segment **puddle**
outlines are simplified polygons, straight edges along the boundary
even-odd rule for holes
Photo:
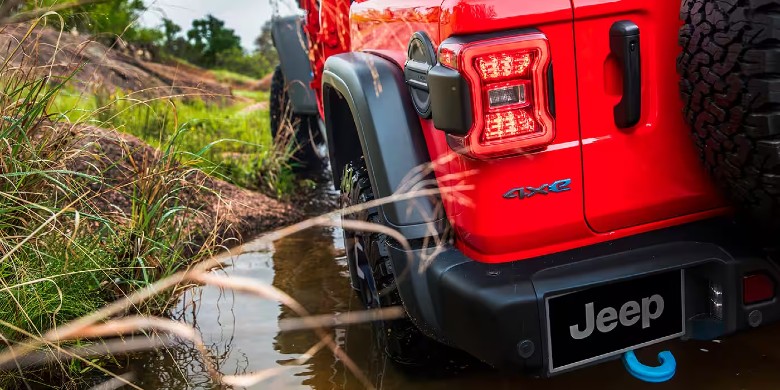
[[[384,389],[565,389],[580,388],[623,389],[629,388],[678,389],[700,388],[715,389],[754,389],[777,388],[780,381],[780,325],[766,327],[715,342],[673,341],[641,351],[638,355],[643,362],[651,364],[654,354],[664,349],[671,349],[678,361],[678,374],[672,381],[661,385],[643,384],[629,376],[618,360],[548,379],[538,379],[505,372],[497,372],[470,360],[454,357],[446,371],[409,373],[380,358],[368,324],[330,329],[333,338],[360,367],[377,388]],[[226,374],[250,373],[289,364],[319,341],[312,331],[279,332],[278,321],[296,316],[277,303],[210,287],[192,289],[179,302],[177,315],[200,330],[221,371]],[[245,254],[235,259],[233,266],[219,272],[257,279],[289,293],[313,314],[330,314],[361,310],[361,305],[349,286],[341,229],[318,227],[278,241],[271,252]],[[126,369],[136,374],[135,383],[144,389],[213,389],[200,355],[190,344],[183,344],[177,347],[135,356]],[[303,365],[296,365],[251,388],[256,389],[362,389],[363,385],[327,350],[323,350]]]

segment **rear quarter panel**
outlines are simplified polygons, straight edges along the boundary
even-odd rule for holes
[[[582,85],[578,86],[576,54],[595,43],[582,40],[575,51],[575,15],[570,0],[525,1],[478,0],[367,0],[353,3],[350,14],[351,47],[352,51],[367,51],[393,60],[402,68],[406,58],[406,47],[413,32],[426,31],[436,46],[449,36],[535,28],[546,35],[550,42],[554,79],[556,139],[546,150],[531,154],[487,161],[471,159],[452,151],[443,132],[434,128],[432,121],[421,119],[421,125],[440,188],[444,189],[443,199],[448,218],[457,234],[456,246],[472,259],[484,262],[506,262],[562,251],[722,214],[724,209],[711,209],[719,203],[708,196],[710,189],[700,176],[679,172],[674,176],[695,183],[697,195],[684,200],[705,203],[691,212],[679,211],[664,219],[646,220],[637,225],[628,224],[595,232],[586,221],[582,147],[598,150],[608,138],[598,126],[581,130]],[[549,184],[561,179],[572,179],[571,192],[521,199],[506,199],[502,196],[513,188]],[[694,162],[695,156],[687,155],[671,158],[666,166]],[[614,158],[608,153],[633,153],[637,145],[618,151],[606,151],[596,158]],[[603,63],[597,69],[580,68],[580,74],[604,71]],[[608,180],[610,172],[594,172],[596,180]],[[604,105],[608,103],[595,98],[585,106]],[[586,12],[606,12],[594,6],[582,8]],[[643,162],[651,165],[654,160],[641,151]],[[675,142],[681,144],[686,135],[678,134]],[[448,191],[454,186],[470,190]],[[591,3],[625,3],[585,0]],[[619,158],[613,167],[621,170]],[[644,215],[656,212],[648,209]],[[631,0],[633,6],[641,3]]]
[[[528,28],[534,28],[543,32],[550,39],[555,83],[555,96],[557,136],[554,143],[545,151],[528,155],[488,161],[474,160],[453,152],[447,144],[444,133],[434,128],[431,120],[420,120],[431,158],[435,165],[440,188],[447,188],[456,185],[474,189],[444,194],[445,209],[452,225],[458,234],[458,246],[473,258],[483,261],[499,261],[514,260],[547,251],[559,250],[560,243],[571,243],[591,234],[583,215],[583,192],[576,90],[571,5],[569,0],[553,0],[542,2],[479,1],[369,0],[352,5],[351,12],[352,50],[369,51],[393,59],[402,67],[406,59],[406,46],[414,31],[426,31],[436,45],[451,35]],[[572,179],[571,191],[553,196],[540,196],[524,200],[502,198],[510,189],[523,186],[542,186],[562,179]]]

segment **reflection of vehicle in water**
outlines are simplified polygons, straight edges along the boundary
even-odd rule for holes
[[[346,262],[336,260],[337,253],[333,245],[332,229],[323,228],[303,231],[275,244],[273,286],[281,290],[287,292],[311,313],[343,313],[362,308],[351,292],[346,280]],[[313,356],[307,364],[308,378],[303,383],[318,390],[345,388],[350,381],[351,374],[328,350]],[[310,330],[301,331],[279,332],[274,339],[274,349],[285,355],[295,356],[303,354],[319,342],[318,336]],[[345,348],[352,357],[362,362],[373,347],[369,337],[351,337],[350,333],[362,331],[363,326],[349,328],[341,327],[333,328],[330,334],[341,348]],[[299,316],[286,307],[281,306],[278,319],[296,318]],[[348,345],[347,342],[356,338],[359,342]],[[291,363],[294,357],[287,361],[279,361],[280,364]],[[345,275],[342,277],[333,277],[337,275]]]
[[[752,1],[720,0],[560,0],[538,1],[438,0],[299,0],[306,16],[278,19],[272,34],[281,59],[272,96],[278,102],[289,102],[291,110],[272,107],[272,118],[299,119],[298,140],[322,129],[335,181],[341,184],[343,206],[359,205],[414,185],[405,181],[410,170],[434,162],[432,186],[445,190],[441,196],[393,203],[345,216],[349,219],[383,224],[400,232],[413,247],[407,248],[381,234],[362,232],[345,234],[352,286],[369,309],[403,304],[408,318],[378,325],[381,348],[399,363],[414,365],[440,361],[437,342],[455,347],[497,367],[549,376],[605,361],[629,350],[677,338],[714,339],[780,319],[780,300],[775,299],[780,272],[763,247],[767,236],[773,246],[780,228],[780,113],[777,0]],[[434,261],[428,263],[429,241],[447,235]],[[732,221],[732,207],[749,223],[738,225]],[[727,203],[714,184],[719,184],[733,202]]]

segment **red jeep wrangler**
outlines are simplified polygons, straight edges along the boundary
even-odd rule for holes
[[[549,376],[612,358],[627,351],[674,338],[713,339],[779,319],[777,289],[780,273],[768,248],[777,243],[780,221],[780,0],[580,0],[510,1],[482,0],[300,0],[306,15],[276,20],[273,37],[281,58],[271,99],[274,127],[284,119],[297,123],[302,161],[317,160],[310,135],[323,130],[335,183],[339,182],[345,207],[423,188],[439,187],[441,195],[387,203],[344,218],[380,223],[401,232],[408,246],[383,234],[364,232],[345,233],[352,285],[369,309],[403,304],[407,318],[376,324],[387,355],[404,364],[434,360],[437,343],[456,347],[494,366]]]

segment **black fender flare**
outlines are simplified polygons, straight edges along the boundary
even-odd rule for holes
[[[290,16],[272,20],[272,27],[271,31],[274,44],[277,51],[282,72],[285,77],[285,85],[290,99],[291,109],[294,114],[307,115],[318,115],[316,96],[310,86],[312,79],[312,71],[308,53],[308,41],[302,26],[302,17],[298,16]]]
[[[342,160],[361,157],[352,150],[345,149],[355,145],[354,139],[357,135],[376,199],[391,196],[404,184],[411,172],[430,162],[430,158],[417,114],[412,104],[402,71],[395,63],[371,53],[352,52],[332,56],[326,61],[323,77],[323,102],[325,110],[325,120],[330,156],[336,182],[340,182],[343,166],[350,161]],[[409,240],[419,239],[442,233],[444,229],[444,219],[439,202],[439,196],[417,198],[381,205],[383,222],[400,232]],[[343,101],[347,104],[352,117],[341,120],[352,119],[355,127],[340,125],[338,115],[345,115],[344,107],[333,107]],[[331,97],[334,92],[339,96],[339,100]],[[357,128],[357,134],[345,134],[352,131]],[[426,180],[433,179],[431,174]]]

